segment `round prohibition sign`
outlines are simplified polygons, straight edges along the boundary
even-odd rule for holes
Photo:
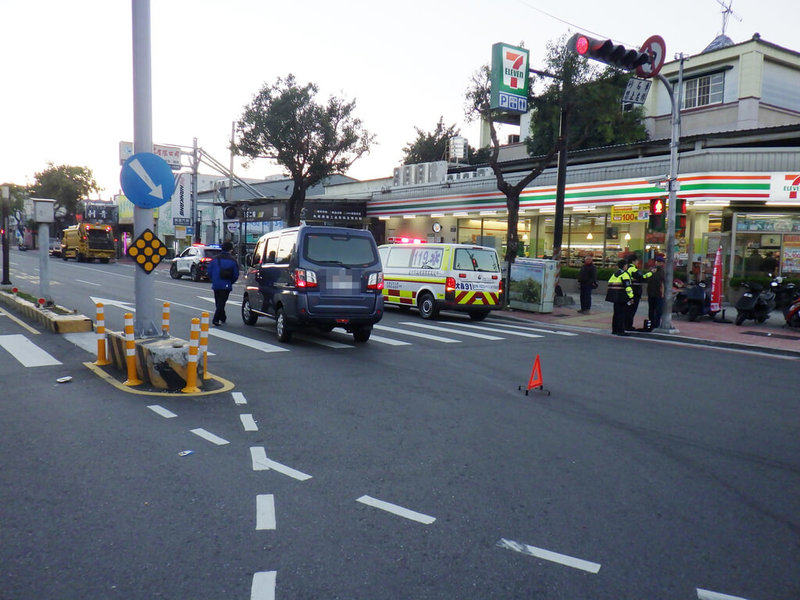
[[[650,58],[650,63],[642,65],[636,68],[636,73],[638,77],[649,78],[656,77],[662,68],[665,61],[666,51],[666,45],[664,39],[658,35],[653,35],[647,39],[641,47],[640,52],[648,54]]]

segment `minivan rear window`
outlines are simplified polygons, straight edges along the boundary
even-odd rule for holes
[[[305,236],[304,258],[311,262],[323,265],[366,266],[374,264],[379,261],[376,253],[374,243],[370,238],[360,235],[315,233]]]
[[[455,254],[454,269],[465,271],[500,272],[496,251],[479,248],[458,248]]]

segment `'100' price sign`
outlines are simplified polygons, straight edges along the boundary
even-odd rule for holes
[[[611,212],[611,221],[617,223],[646,222],[649,218],[649,204],[642,203],[644,204],[629,206],[613,206]]]

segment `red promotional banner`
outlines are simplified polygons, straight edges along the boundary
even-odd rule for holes
[[[716,253],[712,276],[710,312],[715,313],[721,310],[722,273],[722,248],[720,245]]]

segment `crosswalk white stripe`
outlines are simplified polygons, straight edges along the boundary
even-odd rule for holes
[[[393,333],[397,333],[403,335],[423,338],[425,339],[447,343],[460,343],[461,340],[443,337],[439,336],[401,329],[383,325],[376,325],[372,328]]]
[[[62,363],[21,334],[11,334],[7,335],[0,335],[0,345],[25,367],[34,367],[60,365]]]
[[[457,322],[452,322],[447,324],[453,326],[483,330],[493,331],[497,333],[499,332],[484,325],[474,325],[466,323]],[[518,331],[504,330],[501,332],[505,335],[511,335],[530,338],[540,338],[544,337],[543,335]]]
[[[439,332],[450,333],[489,340],[502,340],[502,337],[485,334],[480,334],[471,332],[453,331],[447,328],[443,327],[414,322],[403,322],[400,324],[416,327],[423,328]]]
[[[148,408],[157,414],[165,418],[176,418],[178,415],[159,405],[148,405],[147,408]]]
[[[434,517],[408,509],[398,505],[374,498],[368,495],[364,495],[356,500],[357,502],[380,509],[393,514],[425,524],[430,524],[436,521]]]
[[[220,338],[236,343],[264,352],[282,352],[289,351],[289,349],[259,341],[245,336],[243,336],[219,329],[211,329],[207,332],[212,336]]]
[[[371,334],[370,341],[387,344],[388,345],[399,346],[408,345],[412,345],[411,343],[403,341]]]
[[[497,327],[544,333],[571,337],[580,335],[574,332],[558,331],[525,326],[521,326],[497,322],[493,322],[492,325]]]
[[[696,588],[698,600],[747,600],[741,597],[728,595],[699,588]]]

